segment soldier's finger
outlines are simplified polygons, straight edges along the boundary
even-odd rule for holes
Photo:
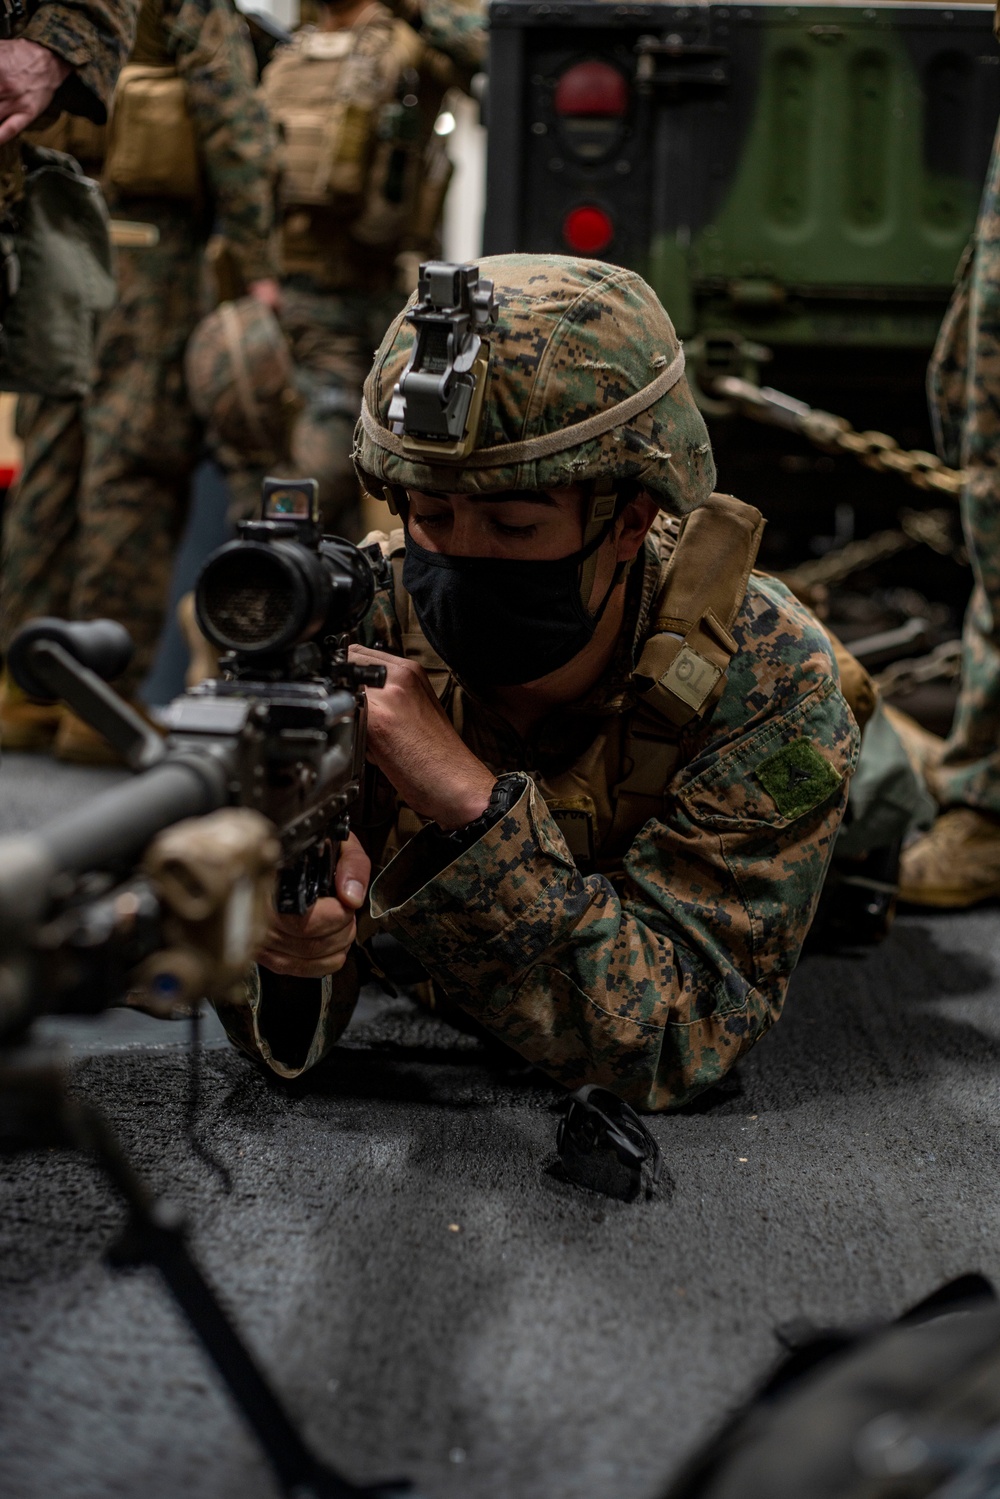
[[[31,123],[32,115],[27,111],[21,109],[10,115],[0,124],[0,145],[7,143],[24,130]]]
[[[329,940],[354,924],[354,911],[342,905],[340,901],[331,896],[316,902],[309,912],[302,916],[274,915],[269,922],[269,939],[282,943],[320,942]]]
[[[371,874],[371,861],[353,832],[341,845],[335,880],[338,898],[346,907],[356,910],[364,903]]]
[[[437,704],[438,700],[425,669],[413,659],[396,656],[361,645],[352,644],[349,648],[349,659],[363,665],[379,665],[385,667],[389,679],[395,683],[412,688],[419,686]],[[370,706],[377,706],[377,695],[380,689],[374,689],[369,699]]]
[[[342,932],[318,940],[288,939],[279,934],[269,933],[266,939],[267,949],[290,957],[299,956],[309,960],[318,960],[325,955],[339,952],[350,946],[355,936],[353,927],[345,927]]]

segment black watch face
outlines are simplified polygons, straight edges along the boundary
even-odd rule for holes
[[[491,809],[501,814],[505,814],[510,811],[520,798],[523,788],[523,781],[520,776],[511,774],[499,778],[491,795]]]

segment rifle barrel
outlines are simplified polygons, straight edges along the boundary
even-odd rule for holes
[[[50,880],[57,874],[79,875],[88,871],[116,872],[130,867],[157,833],[181,819],[213,812],[227,803],[230,773],[226,757],[215,753],[187,753],[175,755],[129,781],[86,801],[83,805],[35,831],[0,839],[0,930],[14,935],[23,923],[40,919],[48,909]]]
[[[90,870],[114,870],[123,865],[130,865],[158,832],[184,818],[207,814],[227,804],[229,769],[222,756],[190,753],[171,757],[146,772],[85,802],[82,806],[39,830],[36,836],[44,844],[57,869],[68,874],[80,874]]]

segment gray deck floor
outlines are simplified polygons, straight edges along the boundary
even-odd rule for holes
[[[903,917],[888,942],[865,958],[811,957],[798,970],[784,1020],[740,1068],[738,1090],[711,1107],[654,1121],[671,1180],[658,1202],[633,1208],[584,1195],[550,1177],[556,1118],[549,1089],[493,1070],[477,1045],[399,1001],[370,1001],[344,1047],[302,1087],[273,1087],[218,1039],[205,1052],[201,1129],[235,1176],[228,1197],[193,1152],[184,1131],[185,1030],[123,1016],[71,1026],[77,1087],[102,1105],[147,1178],[189,1213],[198,1255],[319,1449],[356,1479],[409,1474],[431,1495],[531,1499],[651,1499],[691,1448],[776,1357],[775,1327],[799,1317],[836,1322],[891,1317],[950,1277],[974,1268],[1000,1278],[1000,912],[990,909],[960,917]],[[100,1260],[122,1214],[90,1164],[42,1151],[0,1165],[0,1492],[8,1499],[158,1498],[273,1495],[274,1482],[152,1274],[113,1275]],[[0,767],[0,827],[30,826],[109,778],[9,756]]]

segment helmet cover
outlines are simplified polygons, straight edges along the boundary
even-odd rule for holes
[[[414,344],[414,330],[402,312],[388,328],[364,387],[367,418],[356,429],[354,458],[363,486],[379,498],[387,485],[442,492],[481,493],[550,489],[592,480],[634,480],[651,493],[665,510],[683,516],[713,492],[715,471],[707,430],[682,373],[650,404],[620,424],[556,452],[512,459],[501,466],[477,467],[490,449],[561,433],[634,397],[683,360],[673,325],[652,289],[636,272],[601,262],[554,255],[512,254],[481,259],[480,274],[494,282],[498,322],[484,334],[490,350],[486,392],[476,448],[467,460],[388,451],[371,429],[388,430],[388,405]]]

